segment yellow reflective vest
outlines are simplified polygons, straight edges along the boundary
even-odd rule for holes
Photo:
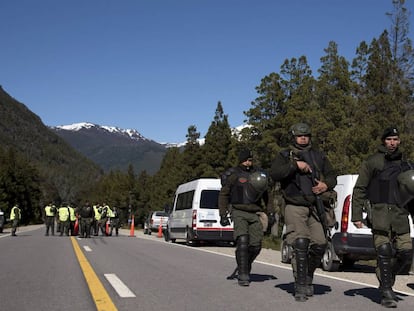
[[[59,210],[59,220],[63,222],[67,221],[69,218],[69,211],[67,207],[60,207]]]
[[[20,208],[16,206],[15,206],[11,209],[10,220],[15,220],[15,219],[19,220],[21,219],[21,215]]]
[[[52,218],[55,214],[54,215],[54,210],[52,206],[50,205],[49,205],[45,207],[45,212],[46,216],[51,216]]]

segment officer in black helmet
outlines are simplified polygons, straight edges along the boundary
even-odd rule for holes
[[[370,223],[374,244],[377,254],[377,263],[376,274],[380,284],[379,288],[382,296],[381,303],[385,308],[396,308],[398,299],[392,289],[396,274],[408,274],[411,265],[413,253],[410,235],[410,226],[408,218],[408,211],[404,207],[409,201],[409,194],[414,188],[410,181],[410,171],[413,165],[404,159],[399,147],[401,142],[399,131],[394,125],[385,129],[381,137],[381,143],[375,153],[362,162],[352,196],[352,221],[357,228],[363,228],[362,215],[365,209],[369,207]]]
[[[255,259],[261,251],[263,235],[263,225],[257,213],[262,212],[267,204],[268,199],[267,192],[268,184],[267,175],[259,169],[253,166],[253,157],[252,152],[248,149],[244,149],[238,154],[239,166],[228,169],[222,176],[222,187],[219,196],[219,209],[221,218],[220,222],[222,226],[230,225],[228,215],[231,210],[231,217],[234,223],[234,236],[236,243],[236,257],[238,276],[238,284],[241,286],[249,286],[251,266]]]
[[[313,294],[313,278],[314,272],[320,265],[327,244],[325,232],[325,224],[322,224],[323,218],[319,215],[317,205],[318,196],[322,196],[332,190],[336,184],[336,175],[325,154],[313,147],[311,141],[311,129],[307,123],[297,123],[288,130],[292,140],[292,145],[287,149],[280,152],[273,161],[271,169],[271,178],[281,183],[281,187],[286,204],[285,209],[286,241],[293,249],[291,261],[295,284],[295,300],[304,302]]]

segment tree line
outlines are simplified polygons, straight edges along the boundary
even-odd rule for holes
[[[206,134],[204,144],[199,143],[200,135],[195,124],[188,127],[185,146],[169,148],[162,161],[159,171],[150,176],[145,170],[136,175],[131,165],[127,172],[112,171],[104,175],[86,191],[80,194],[78,204],[85,200],[92,202],[103,202],[121,208],[126,215],[134,214],[138,222],[142,222],[150,210],[162,210],[172,205],[175,190],[179,184],[201,177],[219,177],[228,168],[237,164],[237,151],[245,146],[253,150],[256,165],[268,169],[277,153],[288,146],[292,140],[288,130],[296,122],[306,122],[312,126],[312,143],[325,152],[338,174],[356,174],[361,162],[378,147],[383,129],[392,125],[400,128],[403,151],[410,159],[414,159],[414,121],[413,117],[414,65],[414,53],[409,34],[408,11],[403,0],[392,0],[393,10],[389,13],[390,27],[368,43],[364,41],[357,46],[355,56],[351,61],[340,55],[338,45],[333,41],[329,42],[320,60],[321,64],[316,75],[312,72],[305,55],[295,58],[285,59],[278,72],[272,72],[262,78],[256,89],[257,97],[245,112],[247,126],[239,133],[233,133],[222,103],[218,102],[213,118]],[[36,219],[40,216],[36,208],[42,194],[36,186],[37,172],[24,160],[17,160],[6,151],[0,151],[0,205],[9,209],[14,194],[22,202],[27,202],[27,215]]]

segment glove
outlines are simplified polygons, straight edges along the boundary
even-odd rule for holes
[[[230,222],[227,216],[220,216],[220,225],[224,227],[227,226],[231,225],[230,224]]]
[[[276,218],[274,213],[270,213],[268,216],[268,227],[271,228],[276,222]]]

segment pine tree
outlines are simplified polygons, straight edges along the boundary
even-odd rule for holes
[[[232,166],[231,160],[232,140],[233,140],[231,130],[228,121],[228,117],[224,112],[221,102],[219,101],[215,112],[214,119],[208,129],[205,139],[205,143],[201,148],[203,156],[202,163],[200,169],[202,176],[200,177],[219,177],[228,167]]]

